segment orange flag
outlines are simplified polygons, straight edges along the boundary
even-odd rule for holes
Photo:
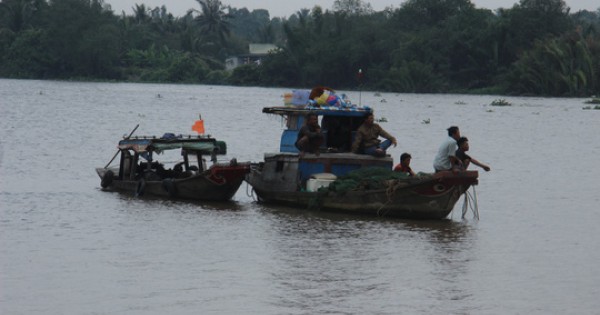
[[[192,130],[197,132],[199,134],[205,134],[204,123],[202,119],[199,120],[195,121],[194,125],[192,126]]]

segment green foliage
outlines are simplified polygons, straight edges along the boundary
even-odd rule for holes
[[[45,78],[49,76],[49,71],[50,67],[53,63],[52,56],[49,52],[46,31],[37,29],[29,29],[19,33],[9,47],[5,49],[6,53],[4,59],[10,62],[3,62],[0,72],[3,76],[19,78]]]
[[[287,18],[271,18],[267,10],[226,7],[220,0],[197,0],[198,10],[192,8],[183,17],[174,17],[165,6],[152,8],[138,3],[127,13],[114,14],[102,0],[1,0],[0,5],[0,76],[30,78],[76,78],[273,86],[306,87],[325,85],[341,89],[373,89],[401,92],[443,92],[584,96],[600,94],[600,11],[571,13],[563,0],[521,0],[511,8],[494,11],[476,8],[470,0],[407,0],[398,7],[375,12],[368,2],[360,0],[336,0],[331,8],[316,6],[311,9],[302,9]],[[273,43],[281,49],[265,57],[260,65],[244,66],[231,71],[224,70],[225,58],[247,54],[249,43]],[[359,81],[356,74],[361,68],[365,76]]]
[[[264,85],[275,86],[288,86],[286,87],[294,86],[299,83],[299,75],[301,71],[300,67],[295,61],[289,50],[283,49],[278,53],[270,54],[263,63],[260,68],[260,80]]]
[[[168,81],[173,82],[202,82],[208,72],[208,68],[202,61],[192,57],[189,53],[185,53],[173,60],[167,69],[168,75]]]
[[[28,28],[32,28],[38,27],[41,16],[40,12],[43,12],[47,6],[46,0],[2,0],[0,3],[0,29],[6,28],[14,32],[19,32]]]
[[[332,182],[327,189],[327,190],[335,192],[342,195],[351,190],[369,190],[386,189],[395,184],[397,181],[408,180],[409,176],[405,173],[401,172],[395,172],[388,169],[377,167],[368,167],[352,171]],[[422,175],[426,177],[431,175]]]
[[[231,26],[229,20],[232,16],[224,12],[223,4],[218,0],[195,0],[200,4],[201,8],[200,14],[196,17],[194,19],[198,26],[201,33],[208,37],[218,38],[223,44],[225,41],[225,37],[229,35]]]
[[[511,90],[521,94],[564,96],[583,96],[592,94],[598,89],[596,69],[594,64],[598,65],[598,60],[595,61],[586,41],[577,32],[558,38],[553,38],[536,42],[532,50],[526,52],[522,58],[513,64],[507,80]]]
[[[259,71],[257,65],[243,65],[234,69],[231,75],[228,80],[228,83],[233,85],[250,86],[256,86],[261,84],[259,80],[260,76]]]
[[[240,9],[230,9],[230,18],[231,32],[237,36],[251,42],[258,43],[271,43],[275,42],[277,37],[267,10],[262,9],[250,11],[245,8]]]
[[[213,70],[215,71],[210,71],[203,82],[207,84],[220,85],[226,85],[228,82],[230,74],[228,71],[222,70]]]
[[[8,51],[10,47],[14,41],[17,35],[12,31],[6,28],[0,28],[0,74],[2,65],[5,65],[9,63],[7,61],[12,60],[6,55],[8,55]]]
[[[390,91],[395,91],[411,93],[436,92],[444,92],[441,90],[437,90],[444,88],[443,78],[434,72],[431,65],[426,64],[416,61],[412,61],[401,64],[399,67],[392,68],[387,74],[386,78],[382,80],[379,86],[381,90]]]
[[[148,50],[132,50],[127,53],[129,65],[138,71],[129,72],[129,77],[138,78],[143,81],[162,82],[202,82],[209,71],[209,66],[206,61],[190,53],[172,50],[165,46],[158,48],[153,46]]]

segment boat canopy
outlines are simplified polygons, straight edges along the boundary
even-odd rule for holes
[[[279,106],[275,107],[266,107],[262,109],[263,113],[271,114],[286,115],[304,116],[309,113],[313,113],[320,116],[329,116],[352,117],[362,117],[369,113],[373,112],[372,108],[365,106],[337,107],[339,106],[303,106],[299,107],[295,106]]]
[[[160,153],[167,150],[181,149],[192,152],[196,152],[202,154],[214,154],[223,155],[227,153],[226,144],[224,141],[217,141],[216,139],[204,137],[200,138],[191,138],[192,136],[189,138],[180,137],[170,138],[162,138],[142,137],[126,139],[120,141],[118,147],[121,150],[132,150],[138,153],[151,152]]]
[[[355,136],[356,131],[363,122],[367,115],[373,113],[373,109],[367,106],[349,106],[345,107],[331,106],[286,106],[264,107],[262,111],[267,114],[273,114],[285,117],[286,121],[286,127],[283,131],[280,142],[280,152],[290,152],[295,153],[299,152],[295,144],[297,140],[299,131],[304,124],[306,116],[310,113],[322,117],[321,122],[321,133],[325,136],[325,140],[320,149],[321,151],[334,150],[337,152],[349,152]]]

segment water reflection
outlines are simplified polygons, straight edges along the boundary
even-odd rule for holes
[[[462,301],[471,298],[475,293],[470,290],[468,274],[473,260],[477,259],[474,249],[477,245],[477,230],[472,226],[478,222],[471,223],[466,221],[460,222],[452,221],[448,220],[443,222],[424,222],[408,227],[415,231],[419,231],[425,236],[431,247],[427,252],[428,259],[431,269],[431,276],[434,284],[428,294],[430,298],[436,301]],[[474,310],[462,309],[468,314]]]
[[[416,294],[439,301],[463,300],[473,295],[461,279],[467,271],[473,255],[470,251],[475,242],[475,231],[469,223],[450,221],[418,221],[362,216],[355,216],[315,211],[308,211],[282,207],[257,205],[264,216],[268,218],[271,228],[268,243],[272,267],[270,276],[277,287],[274,305],[289,310],[304,309],[306,314],[331,312],[356,313],[373,311],[357,301],[368,299],[385,309],[394,309]]]

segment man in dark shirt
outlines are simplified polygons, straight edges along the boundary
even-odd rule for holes
[[[469,150],[469,145],[467,137],[461,137],[457,142],[459,148],[456,151],[456,158],[463,162],[463,169],[466,170],[471,162],[476,165],[482,168],[486,171],[490,171],[490,167],[478,161],[465,153]]]
[[[309,113],[306,117],[306,123],[299,131],[297,139],[295,145],[300,152],[300,156],[303,156],[305,152],[312,153],[319,155],[319,148],[323,142],[324,138],[321,132],[321,129],[318,123],[318,116],[313,113]]]

